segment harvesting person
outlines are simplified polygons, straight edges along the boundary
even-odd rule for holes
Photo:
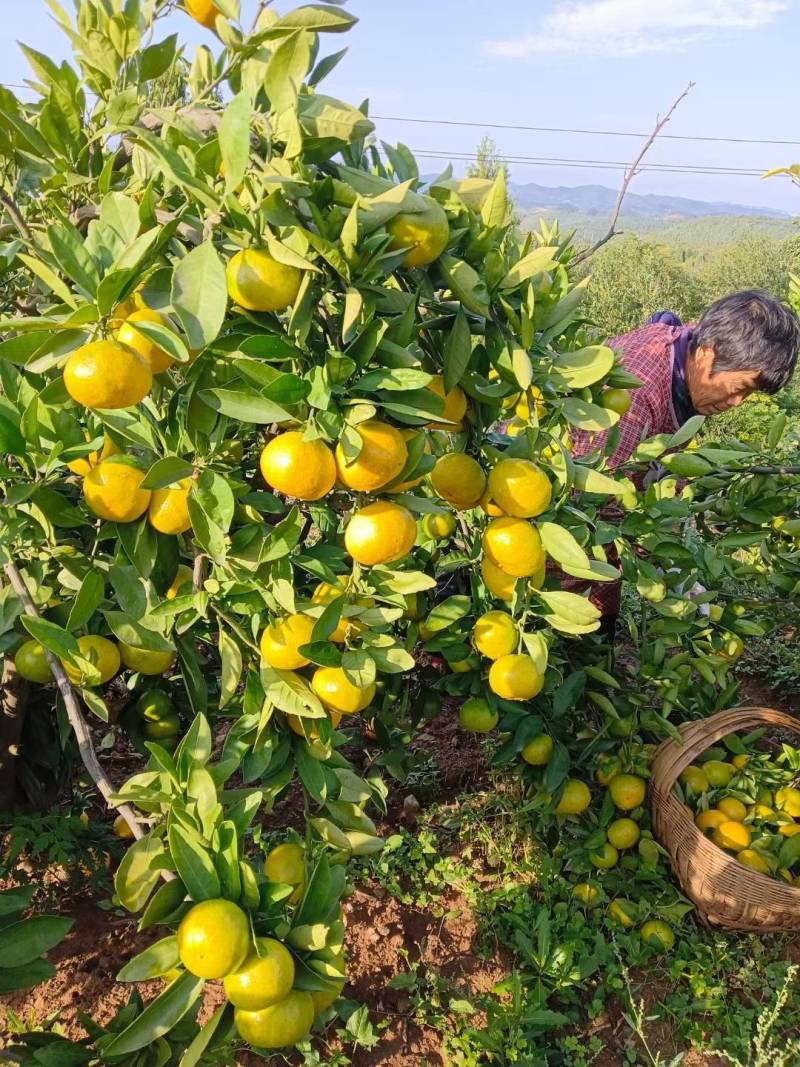
[[[643,383],[634,391],[608,390],[606,405],[622,415],[615,429],[619,439],[607,462],[611,470],[625,464],[644,440],[659,434],[672,435],[694,415],[715,416],[738,406],[756,390],[773,395],[787,385],[795,369],[800,341],[800,320],[788,305],[761,290],[748,290],[728,295],[709,306],[696,324],[685,325],[673,311],[656,312],[643,326],[608,341],[608,346],[620,353],[623,368]],[[575,591],[590,591],[590,599],[602,612],[601,631],[612,637],[620,608],[621,583],[594,584],[565,580],[562,587]],[[607,434],[575,430],[571,433],[572,454],[579,458],[604,445]],[[613,552],[608,561],[616,562]],[[653,478],[650,472],[642,480]]]
[[[696,324],[684,325],[673,311],[658,311],[643,326],[608,341],[609,347],[621,353],[622,366],[643,383],[624,402],[618,426],[619,440],[607,464],[613,470],[627,461],[643,440],[658,434],[673,434],[694,415],[715,416],[739,405],[755,391],[774,394],[787,385],[794,371],[800,342],[800,321],[789,306],[761,290],[748,290],[727,295],[710,306]],[[576,430],[572,436],[573,455],[582,456],[602,444],[605,436]]]

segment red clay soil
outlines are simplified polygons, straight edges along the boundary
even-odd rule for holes
[[[425,1056],[431,1067],[442,1063],[440,1034],[417,1026],[411,1018],[411,1002],[406,992],[386,987],[391,978],[408,970],[404,949],[412,962],[418,961],[448,977],[468,997],[485,993],[507,973],[508,959],[499,953],[496,960],[485,962],[476,955],[478,936],[473,916],[463,900],[455,896],[445,902],[448,915],[443,919],[394,901],[380,886],[359,888],[345,904],[349,983],[343,995],[367,1004],[373,1025],[386,1023],[376,1047],[356,1051],[353,1061],[356,1067],[417,1067]],[[77,899],[65,913],[76,919],[72,932],[48,955],[56,968],[55,976],[34,989],[0,997],[0,1006],[27,1020],[31,1017],[42,1022],[57,1013],[60,1027],[70,1039],[86,1036],[76,1017],[79,1009],[104,1025],[127,1000],[132,986],[115,983],[115,976],[125,962],[162,934],[157,930],[137,935],[134,920],[100,909],[96,901]],[[222,1001],[221,983],[208,982],[199,1019],[204,1022]],[[150,1000],[164,987],[158,980],[137,984],[144,1001]],[[242,1054],[239,1064],[264,1063],[263,1059]]]

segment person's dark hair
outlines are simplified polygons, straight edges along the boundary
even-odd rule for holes
[[[715,302],[702,315],[692,338],[690,349],[709,348],[714,350],[713,372],[758,370],[757,388],[766,393],[775,393],[786,385],[793,373],[800,347],[800,320],[788,305],[761,290],[747,290],[729,295]]]

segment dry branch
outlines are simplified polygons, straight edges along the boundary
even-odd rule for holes
[[[89,730],[81,712],[76,694],[59,660],[45,647],[44,652],[51,672],[64,702],[70,723],[76,738],[83,763],[104,799],[111,806],[110,799],[116,791],[100,765],[96,755]],[[10,562],[4,565],[4,571],[12,587],[22,603],[25,613],[31,617],[40,617],[20,573],[14,562]],[[130,805],[122,804],[116,809],[123,817],[130,828],[135,838],[141,838],[144,833],[134,812]]]
[[[620,232],[616,228],[624,201],[633,178],[637,175],[640,166],[645,156],[672,117],[676,109],[689,93],[694,86],[695,82],[690,82],[686,88],[674,102],[662,120],[658,119],[655,128],[645,142],[629,168],[625,171],[622,182],[614,207],[608,229],[605,234],[589,248],[577,255],[572,261],[572,266],[582,263]]]

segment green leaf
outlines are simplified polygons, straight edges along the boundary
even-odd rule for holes
[[[291,421],[291,416],[287,411],[272,401],[255,392],[218,388],[201,390],[198,395],[201,400],[212,409],[241,422],[259,424],[279,423]]]
[[[505,166],[500,166],[493,183],[481,206],[481,219],[486,227],[501,227],[505,222],[508,210],[508,201],[506,185],[506,175]]]
[[[81,628],[90,620],[103,600],[105,584],[99,571],[91,570],[85,575],[71,608],[66,627],[72,632]]]
[[[171,301],[192,349],[199,349],[211,344],[218,336],[226,314],[228,297],[225,269],[213,244],[210,239],[189,252],[176,266],[173,275]]]
[[[580,429],[595,432],[608,430],[618,422],[620,417],[617,413],[604,408],[575,396],[564,399],[562,409],[565,417],[571,424]]]
[[[554,306],[546,316],[542,325],[542,330],[565,329],[586,296],[587,289],[591,276],[587,276],[577,283],[573,289]]]
[[[144,981],[161,976],[176,967],[180,964],[177,935],[173,934],[156,942],[130,960],[119,972],[116,977],[117,982],[133,982]]]
[[[442,274],[447,285],[455,296],[467,310],[485,318],[489,317],[490,312],[488,291],[482,278],[469,264],[450,255],[443,254],[438,261]]]
[[[0,967],[0,995],[11,992],[20,991],[32,988],[52,977],[55,973],[55,967],[47,960],[41,958],[19,967]]]
[[[575,464],[573,468],[573,483],[576,488],[592,494],[612,495],[623,496],[631,489],[630,483],[618,482],[607,475],[580,464]]]
[[[101,1042],[103,1059],[108,1060],[114,1057],[122,1057],[153,1044],[156,1040],[169,1032],[192,1008],[204,988],[204,980],[185,971],[173,982],[127,1027],[107,1043],[105,1039]]]
[[[18,258],[61,300],[72,308],[78,308],[77,300],[65,284],[51,268],[33,257],[22,253],[18,253]]]
[[[260,676],[268,700],[285,713],[302,717],[323,718],[327,714],[320,701],[303,678],[290,671],[279,671],[262,664],[260,670]]]
[[[466,616],[471,609],[471,601],[469,597],[456,595],[448,598],[433,608],[425,622],[426,627],[432,631],[437,632],[451,627],[453,623]]]
[[[363,649],[346,650],[342,656],[341,665],[351,683],[361,689],[365,689],[374,683],[376,675],[376,668],[374,659]]]
[[[138,929],[141,931],[169,919],[183,904],[186,896],[186,888],[180,878],[173,878],[160,886],[152,896],[138,924]]]
[[[59,658],[73,661],[80,655],[76,638],[61,627],[43,618],[23,615],[20,620],[27,631],[42,645]]]
[[[523,632],[522,636],[526,651],[533,661],[538,673],[543,675],[547,667],[549,655],[549,647],[546,638],[542,632],[538,631],[533,633]]]
[[[141,484],[141,488],[151,490],[168,487],[190,477],[193,472],[192,464],[176,456],[167,456],[158,460],[150,467],[145,478]]]
[[[159,880],[159,873],[151,864],[165,854],[162,840],[151,832],[132,844],[123,858],[116,872],[114,882],[116,894],[123,907],[132,912],[138,911],[143,907]]]
[[[177,823],[173,823],[168,832],[169,849],[176,866],[177,872],[193,901],[198,902],[219,897],[221,892],[220,882],[207,848],[195,841],[184,828]]]
[[[274,113],[279,114],[295,106],[300,88],[312,62],[314,39],[311,33],[299,30],[286,38],[272,53],[264,77],[264,87],[270,102],[271,109]]]
[[[170,329],[162,323],[128,319],[126,326],[165,352],[174,360],[179,363],[188,363],[190,359],[190,354],[182,340],[174,330]]]
[[[115,611],[104,612],[104,617],[110,628],[118,640],[135,648],[144,649],[149,651],[174,652],[175,648],[174,644],[159,632],[146,627],[141,623],[131,618],[123,612]]]
[[[303,6],[289,12],[278,20],[272,28],[273,32],[298,29],[332,33],[346,32],[358,21],[356,17],[334,6],[320,4]]]
[[[0,891],[0,916],[6,916],[16,914],[25,910],[30,904],[36,888],[33,884]]]
[[[0,454],[10,454],[18,456],[25,455],[28,449],[28,446],[17,425],[9,418],[4,414],[0,413]]]
[[[467,318],[463,311],[459,309],[445,344],[444,355],[444,390],[447,395],[461,380],[469,365],[472,353],[471,335]]]
[[[563,527],[554,523],[544,522],[536,524],[547,554],[559,563],[573,567],[587,568],[589,564],[589,558],[571,533]]]
[[[40,915],[23,919],[0,930],[0,959],[2,967],[15,968],[27,965],[59,943],[66,936],[73,924],[73,920],[55,916]]]
[[[576,351],[559,353],[553,364],[555,370],[568,386],[574,389],[586,388],[600,381],[607,376],[613,366],[615,358],[614,351],[606,346],[594,345]]]
[[[374,369],[363,375],[355,385],[358,390],[373,393],[379,390],[398,391],[404,391],[424,388],[428,386],[432,379],[432,375],[420,369],[400,367],[393,369]]]
[[[147,47],[141,51],[139,58],[139,83],[153,80],[164,74],[172,64],[176,56],[177,48],[177,34],[173,34],[162,41]]]
[[[533,378],[531,358],[527,351],[523,348],[519,346],[515,346],[512,352],[512,368],[517,383],[522,390],[526,390],[531,386]]]
[[[545,271],[549,270],[555,265],[557,249],[550,247],[544,246],[533,250],[513,265],[500,283],[501,289],[514,289],[529,279]]]
[[[228,1002],[224,1002],[205,1023],[186,1049],[180,1059],[178,1067],[196,1067],[202,1061],[206,1050],[218,1033],[224,1038],[227,1031],[232,1030],[233,1016],[233,1005]]]
[[[219,707],[221,709],[229,704],[235,695],[241,676],[243,662],[242,653],[238,643],[220,625],[219,636],[219,648],[221,660],[221,673]]]
[[[250,156],[250,127],[252,119],[253,109],[249,93],[240,91],[227,105],[219,123],[218,136],[224,172],[226,193],[230,193],[238,189],[244,178]]]
[[[575,593],[564,591],[554,591],[552,592],[538,592],[537,597],[543,601],[549,610],[545,620],[553,627],[568,633],[580,633],[594,631],[599,624],[600,612],[588,599]]]

